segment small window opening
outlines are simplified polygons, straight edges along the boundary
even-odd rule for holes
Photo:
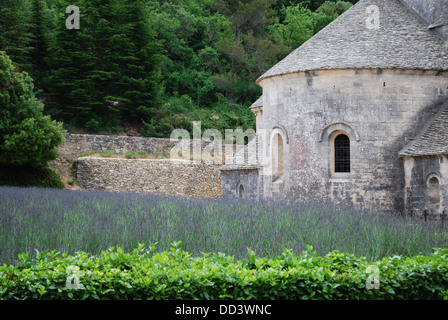
[[[433,177],[429,180],[428,185],[428,193],[431,205],[432,204],[436,204],[440,203],[440,183],[438,178],[434,177]]]
[[[244,187],[245,186],[241,185],[239,187],[238,194],[239,192],[239,197],[240,199],[244,198],[244,194],[245,192]]]
[[[348,136],[344,134],[340,134],[335,138],[334,145],[334,158],[335,164],[334,163],[335,173],[350,173],[350,140]]]
[[[273,172],[272,181],[274,182],[276,181],[284,175],[284,152],[283,139],[281,135],[277,133],[274,137],[273,141],[272,150],[272,158]]]

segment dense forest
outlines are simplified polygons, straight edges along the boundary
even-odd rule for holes
[[[79,28],[67,29],[67,20],[72,12],[66,12],[67,6],[75,4],[65,0],[0,0],[0,51],[5,51],[17,69],[28,73],[33,79],[35,96],[45,105],[44,113],[59,121],[63,121],[65,129],[70,132],[81,132],[168,137],[174,128],[192,129],[192,121],[202,121],[202,130],[213,128],[220,130],[238,128],[246,129],[255,127],[255,118],[248,108],[262,93],[255,80],[294,49],[298,47],[336,18],[357,1],[290,0],[77,0],[76,5],[79,9]]]

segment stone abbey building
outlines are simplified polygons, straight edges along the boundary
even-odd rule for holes
[[[260,77],[257,82],[263,89],[263,96],[251,106],[257,120],[257,139],[253,139],[237,156],[220,168],[222,175],[223,197],[294,199],[302,201],[327,201],[337,204],[350,204],[374,211],[401,212],[421,214],[426,210],[430,214],[448,213],[448,0],[360,0],[358,3]]]

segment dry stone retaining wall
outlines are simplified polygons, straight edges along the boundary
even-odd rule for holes
[[[106,150],[110,150],[116,153],[124,153],[129,152],[144,151],[148,153],[158,153],[160,154],[169,153],[171,148],[176,144],[169,139],[120,136],[94,135],[80,134],[65,134],[65,142],[60,145],[58,149],[59,153],[59,157],[55,162],[58,164],[72,164],[81,154],[93,151],[98,152]]]
[[[63,179],[66,184],[75,177],[77,181],[77,188],[88,190],[100,190],[166,194],[168,195],[215,198],[221,197],[222,193],[221,172],[217,169],[223,163],[196,162],[184,160],[160,159],[131,159],[92,157],[80,157],[80,155],[93,151],[98,152],[108,150],[123,154],[130,152],[144,151],[149,154],[169,155],[171,150],[178,142],[169,139],[120,136],[86,135],[77,134],[65,134],[66,141],[59,146],[59,157],[50,164]],[[201,141],[202,151],[211,142]],[[190,150],[193,150],[193,140],[190,140]],[[223,145],[223,154],[225,154],[225,145]]]
[[[97,190],[162,194],[177,196],[181,196],[201,198],[220,198],[222,194],[221,179],[221,174],[216,165],[206,164],[201,162],[197,163],[192,161],[163,159],[128,159],[85,157],[79,158],[76,162],[76,170],[78,185],[85,190]]]

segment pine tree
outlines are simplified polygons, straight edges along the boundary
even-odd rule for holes
[[[94,37],[90,34],[86,18],[85,11],[81,10],[81,20],[84,26],[79,29],[67,29],[66,24],[67,16],[64,11],[58,13],[56,21],[56,28],[54,38],[49,47],[49,53],[46,60],[50,70],[48,78],[48,86],[45,91],[47,99],[46,105],[48,113],[57,118],[65,121],[74,126],[82,125],[92,118],[92,113],[98,103],[94,97],[98,95],[95,91],[95,78],[93,74],[96,67],[96,60],[94,50]]]
[[[11,58],[18,67],[29,72],[32,68],[31,64],[30,53],[32,50],[31,41],[32,43],[32,33],[33,26],[31,22],[31,13],[29,0],[0,0],[0,50],[5,51]]]
[[[122,1],[116,0],[94,0],[86,2],[82,9],[89,13],[84,22],[87,26],[87,31],[93,40],[92,47],[92,57],[95,62],[95,68],[86,75],[94,81],[94,86],[91,91],[92,109],[95,114],[102,122],[107,121],[112,113],[116,118],[118,115],[115,113],[118,109],[114,107],[115,103],[121,100],[119,95],[117,83],[120,76],[120,70],[123,66],[119,65],[120,57],[123,53],[123,49],[126,45],[125,33],[122,29],[120,18],[123,6]]]
[[[161,91],[160,54],[162,47],[150,27],[145,12],[145,1],[93,0],[80,3],[82,25],[79,30],[67,30],[61,18],[58,24],[55,40],[50,47],[51,56],[48,60],[51,69],[49,93],[53,99],[49,104],[51,113],[67,120],[72,119],[73,125],[84,125],[91,120],[103,125],[112,122],[116,122],[122,117],[127,120],[140,122],[149,118],[160,104]]]
[[[48,8],[45,0],[32,0],[32,11],[31,21],[33,25],[34,33],[32,38],[30,56],[32,66],[32,70],[31,74],[33,78],[36,87],[41,88],[43,79],[47,73],[48,69],[48,66],[45,60],[48,54],[49,39],[49,35],[51,28],[50,12]]]
[[[149,121],[161,105],[161,97],[163,89],[161,72],[160,67],[162,56],[163,47],[161,43],[157,38],[156,32],[152,29],[150,21],[148,19],[147,8],[144,0],[128,0],[127,5],[126,28],[126,36],[128,43],[123,52],[123,60],[125,67],[121,69],[121,73],[122,79],[120,80],[121,90],[125,99],[125,118],[129,120],[144,120]]]

